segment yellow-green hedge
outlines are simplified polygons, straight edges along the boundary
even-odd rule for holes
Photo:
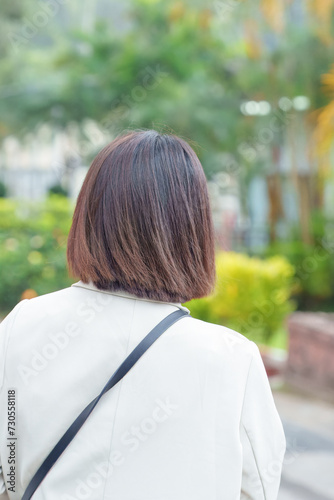
[[[211,296],[199,299],[195,299],[185,304],[190,309],[192,316],[207,321],[227,326],[258,342],[267,342],[284,324],[285,317],[296,308],[296,303],[289,298],[295,289],[294,276],[295,269],[284,257],[274,256],[267,259],[262,259],[235,252],[221,252],[216,255],[216,263],[217,279],[215,291]]]

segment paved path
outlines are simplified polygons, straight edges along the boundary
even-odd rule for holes
[[[280,490],[278,500],[334,500],[334,405],[289,392],[274,391],[274,396],[277,408],[281,416],[287,439],[287,451],[285,457]]]

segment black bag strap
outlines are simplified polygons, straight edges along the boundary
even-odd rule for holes
[[[73,439],[91,413],[103,395],[120,381],[154,342],[173,324],[184,316],[191,316],[187,311],[179,309],[170,314],[157,324],[135,348],[128,356],[125,360],[114,373],[101,392],[80,414],[68,429],[58,442],[39,468],[29,483],[21,500],[29,500],[33,495],[40,484],[50,470],[63,452]]]

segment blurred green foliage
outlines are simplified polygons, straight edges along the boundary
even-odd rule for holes
[[[83,146],[78,153],[84,157],[95,155],[101,144],[84,126],[87,119],[95,120],[111,137],[128,128],[157,128],[170,130],[201,145],[195,148],[209,178],[214,172],[230,169],[229,154],[233,159],[233,164],[241,166],[237,175],[248,178],[266,168],[265,160],[259,156],[251,161],[240,145],[257,143],[258,132],[269,126],[273,116],[244,116],[240,111],[241,102],[253,99],[270,101],[274,113],[279,112],[278,101],[282,96],[308,95],[313,110],[326,102],[320,90],[320,75],[328,70],[332,59],[331,46],[325,45],[312,25],[314,21],[310,13],[298,16],[287,9],[284,33],[275,32],[264,12],[262,2],[214,2],[210,4],[204,1],[131,0],[117,15],[95,16],[89,29],[80,29],[80,22],[71,20],[71,11],[80,19],[81,7],[77,1],[62,7],[61,12],[69,22],[64,26],[51,21],[28,40],[22,38],[24,23],[32,19],[40,7],[35,0],[12,8],[0,7],[10,19],[22,16],[12,28],[12,48],[7,35],[7,56],[0,63],[0,74],[3,85],[1,92],[7,99],[0,99],[0,137],[13,133],[23,136],[37,126],[47,122],[63,130],[74,124],[79,125]],[[274,144],[281,141],[281,132],[275,130]],[[126,29],[118,29],[117,23],[122,24],[125,19],[127,23]]]
[[[67,286],[72,283],[67,274],[65,254],[67,236],[71,221],[72,207],[68,199],[62,196],[52,195],[46,201],[38,203],[17,201],[0,197],[0,269],[1,273],[0,288],[0,306],[1,314],[8,312],[21,298],[23,293],[28,290],[26,297],[33,296],[33,291],[38,295],[54,291]]]
[[[64,196],[68,196],[68,193],[61,184],[55,184],[49,188],[48,193],[49,195],[54,194],[56,194]]]
[[[210,296],[200,299],[194,299],[186,304],[193,316],[206,321],[226,326],[239,332],[257,342],[267,344],[284,326],[285,317],[297,308],[295,301],[290,299],[295,290],[296,283],[294,279],[295,269],[284,257],[277,255],[266,259],[262,259],[235,252],[219,252],[216,257],[217,282],[215,292]]]
[[[298,310],[321,311],[334,312],[334,262],[333,255],[334,249],[333,242],[319,241],[314,245],[308,245],[300,241],[273,242],[267,249],[264,254],[267,257],[274,254],[279,254],[285,257],[296,268],[296,278],[295,299],[297,304]]]
[[[7,189],[5,184],[4,183],[0,181],[0,198],[6,197],[7,193]]]

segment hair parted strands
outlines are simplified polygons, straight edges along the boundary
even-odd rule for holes
[[[184,302],[209,295],[214,289],[216,278],[215,266],[214,231],[205,174],[198,158],[187,142],[171,134],[161,134],[153,130],[131,132],[118,137],[98,153],[87,174],[79,194],[68,239],[67,258],[70,272],[86,283],[90,281],[101,290],[116,291],[122,290],[142,298],[166,302]]]

